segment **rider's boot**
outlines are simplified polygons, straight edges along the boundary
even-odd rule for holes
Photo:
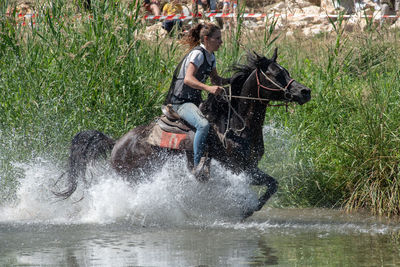
[[[192,169],[192,173],[199,182],[207,182],[210,178],[210,164],[211,160],[206,153],[206,156],[203,156],[200,161],[199,164]]]

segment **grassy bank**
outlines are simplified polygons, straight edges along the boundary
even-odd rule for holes
[[[266,142],[266,155],[261,166],[278,178],[281,186],[274,204],[289,206],[345,207],[349,210],[364,208],[376,214],[394,215],[400,213],[399,170],[399,111],[398,107],[400,87],[398,34],[378,31],[349,35],[342,32],[337,21],[337,33],[310,38],[285,38],[272,32],[269,23],[263,32],[253,34],[240,31],[225,35],[224,45],[218,52],[219,71],[226,76],[230,75],[228,65],[242,59],[248,48],[264,54],[274,46],[280,47],[279,62],[288,69],[293,77],[313,89],[311,102],[294,108],[294,112],[287,112],[282,108],[273,108],[268,111],[266,123],[282,130],[277,134],[268,135]],[[146,30],[137,16],[135,10],[104,4],[95,7],[90,18],[88,13],[78,17],[75,9],[56,1],[37,18],[35,27],[25,26],[8,17],[0,17],[0,173],[3,199],[8,198],[21,175],[11,163],[29,160],[39,155],[47,155],[64,160],[67,155],[69,142],[74,134],[84,129],[98,129],[116,138],[135,126],[151,121],[157,115],[175,67],[185,51],[173,38],[148,41],[139,36]]]
[[[398,67],[399,60],[395,54],[399,53],[398,33],[383,33],[375,32],[349,36],[340,32],[327,38],[317,38],[310,40],[300,40],[284,44],[291,51],[297,51],[295,59],[288,57],[286,65],[293,75],[299,78],[313,89],[313,101],[292,114],[275,114],[274,119],[290,130],[292,141],[291,153],[295,154],[296,162],[291,165],[281,164],[282,173],[287,173],[281,181],[280,200],[292,205],[331,206],[344,207],[349,211],[365,208],[374,214],[385,215],[399,215],[399,210],[399,133],[399,85],[400,73]]]

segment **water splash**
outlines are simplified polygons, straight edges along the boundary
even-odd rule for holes
[[[238,221],[245,210],[254,208],[257,204],[257,197],[254,191],[249,187],[247,177],[243,175],[236,175],[225,169],[217,163],[212,162],[211,179],[208,183],[200,183],[188,172],[183,158],[177,158],[168,162],[157,172],[143,182],[133,186],[124,180],[112,171],[94,165],[91,170],[94,178],[89,187],[85,189],[81,184],[71,198],[66,200],[59,200],[55,198],[52,192],[56,180],[62,173],[57,165],[41,157],[31,163],[17,164],[24,172],[24,178],[20,180],[20,184],[17,191],[16,199],[0,206],[0,222],[32,222],[57,224],[58,223],[112,223],[122,221],[140,225],[159,225],[206,224],[219,220]]]

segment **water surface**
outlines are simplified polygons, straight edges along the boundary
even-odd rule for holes
[[[208,225],[164,226],[150,226],[132,225],[128,222],[104,224],[52,224],[25,222],[9,222],[0,224],[0,265],[50,266],[259,266],[400,266],[400,253],[397,240],[398,226],[389,222],[384,223],[364,217],[349,216],[336,211],[316,210],[296,210],[264,209],[248,221],[235,223],[217,222]]]
[[[233,174],[217,166],[213,168],[213,178],[209,183],[199,184],[181,165],[185,163],[177,161],[168,164],[150,179],[133,187],[112,173],[102,170],[95,174],[91,186],[81,189],[70,199],[63,201],[56,200],[51,192],[55,179],[61,172],[55,165],[43,159],[30,164],[23,164],[19,167],[25,170],[25,178],[21,181],[15,198],[0,205],[0,266],[400,266],[399,233],[399,223],[362,214],[351,215],[335,210],[311,209],[279,209],[266,207],[246,220],[241,222],[241,212],[257,204],[257,197],[244,176]]]

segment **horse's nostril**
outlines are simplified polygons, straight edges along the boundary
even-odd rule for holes
[[[311,91],[310,93],[310,90],[306,89],[302,89],[301,92],[301,93],[303,96],[307,96],[310,95]]]

